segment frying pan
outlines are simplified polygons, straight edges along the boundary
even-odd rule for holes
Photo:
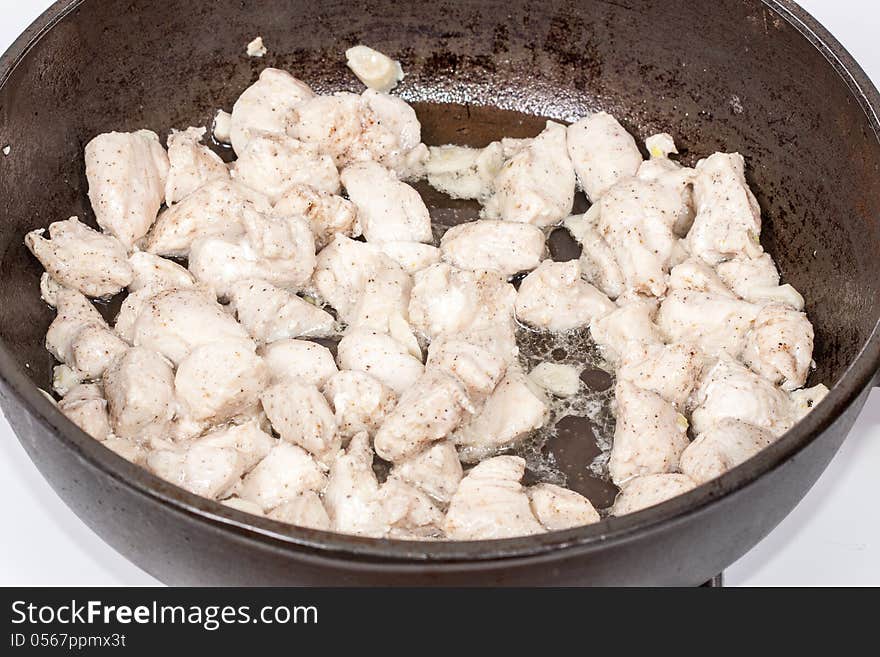
[[[833,457],[863,404],[880,364],[880,276],[880,143],[878,139],[878,93],[846,51],[805,12],[789,1],[549,0],[539,3],[516,0],[404,2],[188,0],[64,1],[52,5],[0,59],[0,141],[12,148],[0,163],[0,404],[30,457],[66,503],[113,547],[160,580],[176,584],[462,585],[699,584],[722,570],[767,534],[800,500]],[[568,121],[600,108],[613,113],[639,139],[659,130],[675,134],[686,164],[717,150],[742,152],[765,220],[763,240],[785,277],[803,293],[816,333],[814,382],[828,383],[832,391],[807,418],[761,454],[696,490],[648,510],[572,530],[498,541],[420,543],[349,537],[254,518],[178,489],[117,457],[66,420],[36,389],[48,385],[52,363],[42,341],[53,314],[38,297],[39,267],[22,246],[24,232],[75,214],[91,222],[82,157],[84,143],[99,132],[149,127],[159,132],[208,123],[215,108],[227,108],[266,64],[288,69],[322,92],[359,88],[342,61],[344,48],[362,41],[400,58],[408,74],[398,92],[417,106],[427,143],[483,144],[496,137],[535,135],[542,116]],[[429,199],[434,218],[465,215],[473,209],[438,197]],[[270,49],[264,60],[245,58],[243,46],[260,33]]]

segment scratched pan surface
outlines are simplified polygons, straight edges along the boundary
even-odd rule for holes
[[[770,531],[814,482],[845,436],[877,369],[878,259],[880,255],[880,151],[876,135],[876,92],[842,47],[792,3],[659,1],[503,2],[252,2],[235,0],[104,3],[88,0],[55,4],[0,60],[0,141],[12,148],[0,167],[0,402],[32,459],[72,508],[111,544],[154,575],[172,583],[524,584],[699,583],[719,571]],[[321,92],[361,89],[344,65],[343,50],[360,41],[399,57],[408,75],[395,92],[416,105],[425,142],[482,145],[503,136],[524,137],[539,133],[545,117],[567,122],[599,108],[611,112],[640,140],[657,130],[673,133],[687,165],[717,150],[742,151],[765,221],[762,241],[788,280],[804,294],[817,332],[814,381],[835,385],[827,401],[771,449],[709,485],[654,509],[586,528],[508,541],[423,544],[352,538],[278,525],[196,498],[118,459],[63,419],[35,390],[48,384],[52,363],[42,344],[52,314],[38,298],[39,268],[20,243],[26,231],[75,214],[93,221],[86,197],[81,148],[97,132],[149,127],[160,133],[190,125],[208,125],[215,108],[228,108],[265,65],[288,69]],[[548,445],[569,483],[605,506],[615,490],[586,469],[597,452],[591,423],[569,420]],[[425,191],[434,220],[447,224],[476,216],[475,206]],[[244,45],[261,33],[270,51],[263,60],[245,58]],[[576,256],[558,235],[550,240],[557,258]],[[598,391],[610,381],[591,367],[585,381]]]

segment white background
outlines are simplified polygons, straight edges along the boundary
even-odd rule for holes
[[[841,452],[801,504],[772,534],[725,572],[726,585],[880,585],[880,515],[875,511],[880,495],[880,390],[875,390]],[[5,420],[0,415],[0,498],[4,510],[3,533],[0,542],[0,585],[151,585],[159,582],[130,563],[101,541],[64,505],[32,465]],[[880,24],[880,7],[872,0],[804,0],[802,4],[844,44],[874,80],[880,82],[880,49],[875,45]],[[5,50],[15,37],[52,2],[48,0],[0,0],[0,51]]]

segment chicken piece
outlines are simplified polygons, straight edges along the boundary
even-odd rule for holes
[[[684,167],[674,160],[669,159],[669,154],[678,152],[671,136],[665,133],[660,133],[647,138],[645,144],[650,154],[651,158],[641,164],[636,175],[639,179],[656,182],[666,187],[670,187],[678,192],[680,200],[677,217],[673,229],[676,236],[684,237],[692,226],[695,213],[693,205],[692,183],[695,173],[693,169]]]
[[[683,290],[674,290],[662,301],[656,320],[658,325],[671,342],[689,342],[697,346],[707,358],[717,357],[723,352],[735,357],[742,351],[746,337],[759,311],[759,306],[740,300],[716,294]]]
[[[381,537],[388,533],[389,527],[384,508],[379,498],[379,485],[372,468],[373,454],[370,444],[369,436],[365,433],[359,433],[352,438],[346,450],[338,455],[333,462],[324,494],[324,502],[333,530],[348,534]]]
[[[234,448],[207,446],[197,441],[185,448],[164,448],[151,451],[146,458],[146,467],[156,475],[195,494],[212,499],[228,496],[234,489],[244,469],[241,455]]]
[[[147,348],[133,347],[115,360],[105,373],[103,385],[109,411],[111,425],[115,434],[121,437],[142,441],[163,436],[176,411],[174,372],[170,363],[158,353]]]
[[[399,479],[417,487],[442,504],[447,504],[452,498],[463,476],[463,472],[456,448],[451,441],[443,440],[433,444],[423,451],[395,464],[388,479]]]
[[[134,441],[118,437],[111,434],[101,444],[112,451],[119,456],[136,465],[144,466],[148,451],[144,447]]]
[[[574,239],[580,243],[582,250],[579,260],[583,278],[588,282],[596,287],[612,299],[616,299],[626,288],[622,272],[614,256],[610,247],[596,228],[585,215],[572,215],[565,220],[564,224]],[[592,207],[598,208],[599,204]]]
[[[545,226],[556,224],[570,214],[573,205],[575,186],[575,172],[566,149],[566,127],[548,120],[545,130],[504,163],[492,184],[494,193],[486,200],[482,214],[487,218]]]
[[[341,179],[351,201],[355,204],[364,237],[370,242],[404,241],[429,242],[432,238],[430,218],[428,211],[418,192],[410,186],[400,181],[386,168],[375,162],[360,162],[347,167],[342,171]]]
[[[347,333],[338,344],[337,353],[337,361],[340,369],[365,372],[393,390],[398,395],[412,388],[423,373],[424,367],[421,361],[412,356],[406,348],[387,334],[365,329],[355,329]]]
[[[532,431],[542,426],[546,422],[548,412],[547,401],[542,390],[535,385],[527,378],[518,365],[511,365],[498,385],[475,416],[456,430],[452,437],[453,441],[458,445],[461,459],[466,463],[477,461],[500,450],[514,445]]]
[[[701,292],[722,297],[737,298],[718,275],[714,269],[697,258],[689,258],[672,268],[668,282],[668,290],[687,290]]]
[[[590,326],[590,334],[594,341],[602,350],[605,357],[613,363],[618,361],[631,349],[637,348],[631,344],[637,345],[649,345],[662,343],[662,337],[659,329],[653,320],[657,309],[656,300],[639,296],[632,301],[619,296],[618,301],[619,307],[612,312],[593,321]],[[631,301],[622,304],[621,301]]]
[[[235,238],[223,237],[210,237],[193,241],[189,257],[189,269],[196,279],[214,291],[219,298],[229,298],[238,281],[260,279],[279,287],[300,289],[309,281],[316,265],[315,243],[308,224],[304,219],[297,217],[272,217],[248,210],[243,215],[245,233]]]
[[[772,258],[769,254],[765,253],[755,258],[743,258],[739,257],[719,264],[716,269],[719,277],[740,297],[753,303],[761,304],[774,302],[786,304],[801,312],[804,307],[804,299],[794,287],[788,284],[780,285],[780,277]]]
[[[271,212],[271,203],[262,195],[232,180],[216,179],[208,182],[160,214],[145,241],[144,250],[154,254],[171,257],[188,257],[192,243],[197,239],[212,237],[238,237],[245,232],[243,217],[246,209],[266,213]]]
[[[620,485],[634,477],[646,475],[672,472],[678,469],[680,456],[689,443],[687,433],[688,423],[686,418],[674,408],[672,404],[653,392],[642,389],[622,379],[617,385],[615,391],[617,421],[609,463],[609,471],[615,484]]]
[[[92,380],[99,379],[116,357],[127,350],[129,345],[112,333],[100,314],[85,296],[77,291],[56,285],[53,299],[57,314],[47,331],[45,343],[47,350],[58,360],[68,366],[77,381]]]
[[[364,45],[357,45],[346,50],[345,54],[347,66],[366,87],[387,93],[392,89],[405,77],[402,68],[399,62],[376,50]]]
[[[505,160],[504,149],[501,142],[493,142],[484,148],[473,148],[453,145],[433,146],[429,148],[429,156],[425,163],[426,176],[429,184],[437,190],[455,199],[474,199],[484,203],[494,192],[494,181],[500,172]]]
[[[375,244],[384,254],[393,260],[408,274],[412,275],[429,266],[441,262],[440,249],[432,245],[408,241],[389,241]]]
[[[339,175],[331,157],[320,152],[315,146],[281,134],[261,133],[251,135],[246,148],[241,152],[232,173],[236,180],[267,197],[274,205],[291,187],[307,184],[321,191],[335,194],[340,191]]]
[[[812,361],[814,334],[813,327],[805,313],[799,312],[784,304],[771,303],[763,307],[757,315],[752,329],[746,338],[742,356],[743,362],[753,370],[788,391],[803,387],[806,381]]]
[[[272,385],[263,392],[260,398],[265,412],[274,429],[284,441],[297,445],[307,450],[320,462],[324,462],[339,449],[341,442],[337,436],[337,427],[334,414],[325,398],[316,386],[292,381]]]
[[[558,397],[569,397],[577,394],[580,388],[580,370],[571,365],[549,362],[542,362],[529,372],[529,379],[542,389]]]
[[[338,431],[343,438],[349,438],[358,433],[365,432],[372,436],[395,406],[397,397],[391,389],[365,372],[342,370],[331,375],[323,386],[323,393],[333,411]]]
[[[89,297],[110,298],[131,282],[133,275],[125,247],[115,237],[98,232],[81,223],[75,216],[67,220],[52,223],[49,227],[50,240],[43,237],[44,229],[33,230],[24,237],[26,246],[40,262],[52,279]]]
[[[620,124],[613,116],[604,112],[598,112],[585,117],[567,127],[567,146],[569,157],[577,174],[577,178],[589,199],[594,202],[619,181],[635,176],[643,160],[635,140]]]
[[[142,346],[158,352],[177,365],[197,347],[221,340],[249,339],[244,328],[216,302],[197,289],[172,289],[155,295],[147,301],[132,328],[132,341],[135,346]]]
[[[308,221],[318,249],[322,249],[331,242],[336,232],[351,237],[360,236],[361,228],[357,216],[357,208],[352,202],[340,196],[319,190],[309,185],[302,184],[289,187],[275,204],[272,211],[275,216],[287,217],[292,216],[303,217]]]
[[[261,72],[258,80],[244,91],[234,104],[230,120],[230,140],[237,155],[241,156],[252,137],[264,133],[286,134],[295,120],[295,108],[305,101],[313,98],[314,94],[308,86],[285,71],[267,67]]]
[[[461,269],[472,270],[495,269],[507,278],[519,272],[535,269],[541,261],[544,250],[544,233],[537,227],[532,225],[507,221],[499,221],[486,219],[457,225],[449,229],[442,238],[440,247],[443,260]]]
[[[270,451],[242,480],[238,493],[241,498],[258,504],[265,512],[296,499],[304,492],[309,491],[319,492],[325,488],[327,480],[321,468],[308,452],[295,445],[282,441],[275,444]]]
[[[687,237],[690,253],[713,265],[736,256],[757,257],[762,253],[760,238],[761,225],[760,208],[744,177],[744,160],[740,154],[717,153],[698,162],[693,180],[693,195],[696,213],[693,225]]]
[[[260,422],[256,420],[251,420],[242,424],[218,428],[211,431],[198,439],[198,443],[206,446],[234,448],[241,455],[245,473],[249,471],[264,459],[276,444],[275,439],[260,427]]]
[[[320,344],[306,340],[294,339],[283,339],[271,343],[262,348],[260,352],[269,374],[271,383],[294,382],[321,387],[339,372],[331,351]]]
[[[71,388],[57,404],[62,413],[82,430],[98,441],[105,441],[111,434],[111,428],[107,404],[100,384],[80,384]]]
[[[322,337],[332,335],[335,331],[336,323],[332,316],[311,303],[290,292],[260,280],[242,280],[232,286],[230,296],[230,307],[241,324],[255,340],[264,344],[296,337]]]
[[[154,293],[176,288],[192,288],[196,286],[196,281],[190,272],[185,268],[171,260],[166,259],[147,252],[136,251],[128,258],[133,274],[128,290],[130,294],[146,288]]]
[[[268,378],[266,368],[261,358],[255,354],[256,347],[251,339],[236,339],[212,342],[195,347],[189,355],[179,363],[175,377],[175,386],[177,398],[181,406],[180,414],[197,421],[209,421],[214,424],[218,424],[250,411],[256,406]]]
[[[234,496],[221,501],[221,504],[230,508],[246,513],[257,516],[263,516],[265,515],[259,505],[249,501]]]
[[[683,474],[672,473],[670,474],[655,474],[637,477],[629,481],[620,491],[610,511],[612,516],[620,516],[654,506],[691,490],[696,486],[695,482]]]
[[[85,167],[89,188],[88,193],[98,225],[105,231],[117,237],[126,248],[130,248],[147,233],[156,218],[164,197],[166,180],[169,169],[168,157],[156,134],[146,129],[130,133],[113,132],[101,134],[91,140],[85,147]]]
[[[556,262],[545,260],[534,270],[525,277],[521,283],[516,297],[515,308],[516,315],[519,320],[531,326],[555,332],[567,331],[590,324],[593,320],[608,314],[616,309],[616,305],[601,292],[581,278],[581,273],[578,261]]]
[[[391,478],[385,481],[379,488],[378,497],[384,512],[385,519],[389,526],[389,537],[407,540],[416,539],[441,538],[444,515],[431,499],[417,487],[398,479]]]
[[[700,375],[702,364],[701,353],[691,345],[678,343],[667,345],[651,344],[633,345],[624,354],[616,374],[618,380],[628,381],[642,389],[656,393],[679,408],[683,408]]]
[[[791,427],[795,420],[789,396],[767,379],[751,371],[735,360],[724,357],[705,373],[692,397],[693,412],[691,418],[693,429],[696,434],[703,433],[725,418],[736,419],[770,431],[776,436],[780,436]]]
[[[541,483],[526,489],[534,515],[547,531],[557,531],[594,523],[600,521],[600,516],[588,499],[574,491],[551,484]]]
[[[372,270],[362,280],[362,286],[356,303],[342,319],[348,323],[349,330],[356,328],[370,329],[388,333],[405,344],[416,357],[421,358],[420,348],[409,327],[408,319],[408,307],[412,286],[412,278],[395,262],[382,254],[377,254],[374,260]]]
[[[426,446],[451,434],[461,423],[465,411],[473,412],[473,408],[463,388],[452,378],[440,372],[428,371],[409,388],[399,391],[400,397],[397,404],[376,432],[374,444],[376,452],[383,459],[395,463],[415,454]]]
[[[424,163],[428,155],[428,149],[421,141],[421,125],[413,108],[401,98],[367,88],[362,95],[375,120],[369,124],[365,134],[371,157],[392,171],[402,180],[415,180],[424,177]]]
[[[313,491],[305,491],[293,499],[283,503],[268,513],[268,517],[274,520],[302,527],[327,531],[331,529],[330,519],[318,494]]]
[[[823,384],[818,384],[811,387],[793,391],[788,394],[791,401],[793,418],[794,422],[798,422],[802,419],[829,393],[829,389]]]
[[[673,230],[678,214],[680,199],[677,191],[655,182],[647,182],[637,179],[629,179],[616,184],[603,195],[597,229],[609,246],[620,268],[627,289],[656,296],[662,295],[666,289],[666,275],[669,269],[676,241]]]
[[[432,341],[428,350],[427,369],[441,372],[455,379],[464,387],[468,394],[478,398],[490,394],[504,375],[508,365],[514,359],[516,354],[511,352],[508,358],[497,350],[498,344],[489,344],[471,339],[473,334],[448,333],[439,336]]]
[[[699,435],[695,439],[682,453],[680,464],[681,472],[689,477],[697,484],[701,484],[720,476],[730,469],[744,462],[775,441],[777,436],[764,429],[733,419],[723,419]]]
[[[168,157],[170,165],[165,185],[165,199],[168,207],[181,200],[209,181],[215,179],[229,179],[229,172],[223,160],[206,146],[199,143],[207,130],[203,127],[191,127],[183,131],[172,130],[168,138]]]
[[[525,462],[521,457],[507,456],[497,456],[483,461],[470,470],[462,480],[450,503],[443,527],[447,537],[453,540],[481,540],[507,538],[541,533],[545,531],[533,514],[528,496],[520,483],[525,471]]]

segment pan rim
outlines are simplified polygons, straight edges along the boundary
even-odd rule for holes
[[[373,569],[385,564],[398,570],[412,568],[422,571],[454,565],[458,569],[472,565],[484,567],[487,562],[501,560],[509,566],[520,560],[552,560],[616,546],[660,532],[668,531],[750,486],[767,473],[779,467],[818,438],[854,404],[873,381],[880,367],[880,320],[863,346],[824,400],[800,422],[769,448],[713,481],[656,506],[618,518],[607,518],[596,524],[533,536],[485,541],[416,542],[358,537],[297,527],[264,518],[255,517],[185,491],[124,460],[79,429],[48,400],[15,361],[5,342],[0,337],[0,384],[11,392],[9,403],[17,405],[88,466],[152,502],[243,541],[257,542],[302,560]],[[846,49],[812,16],[792,0],[761,0],[762,4],[792,26],[824,56],[858,102],[876,138],[880,142],[880,93]],[[52,28],[87,0],[58,0],[38,17],[0,57],[0,89],[30,50]]]

